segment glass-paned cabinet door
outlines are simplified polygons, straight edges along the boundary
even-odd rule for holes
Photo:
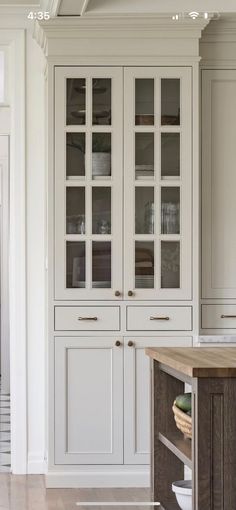
[[[121,105],[123,104],[123,68],[72,67],[56,68],[55,91],[55,299],[122,299],[122,224],[123,210],[122,191],[123,161],[123,122]]]
[[[125,284],[124,293],[127,299],[191,299],[191,232],[192,210],[191,184],[192,180],[191,143],[191,70],[187,68],[156,68],[125,68],[124,104],[124,140],[125,216],[125,271],[124,278]]]

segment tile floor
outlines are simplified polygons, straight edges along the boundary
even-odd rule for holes
[[[112,501],[116,502],[123,501],[137,502],[144,501],[150,501],[150,494],[148,489],[54,489],[45,489],[44,477],[39,475],[31,475],[25,476],[13,475],[7,474],[0,474],[0,510],[100,510],[149,510],[154,507],[141,505],[129,506],[108,506],[102,505],[96,506],[76,506],[76,502],[87,501]]]
[[[1,380],[0,383],[0,473],[5,472],[9,472],[11,464],[11,448],[10,427],[10,395],[3,392],[1,388]],[[1,508],[1,498],[0,500],[0,510]]]

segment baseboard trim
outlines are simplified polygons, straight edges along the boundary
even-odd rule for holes
[[[40,455],[34,454],[29,454],[28,457],[28,466],[27,473],[30,474],[45,474],[47,470],[46,467],[46,463],[44,458],[45,457]]]
[[[150,487],[150,473],[149,468],[137,471],[132,467],[128,470],[123,471],[120,469],[109,471],[109,467],[106,466],[106,469],[99,471],[94,470],[89,472],[84,470],[73,472],[48,472],[45,477],[46,481],[46,488],[102,488],[106,487],[113,488],[136,487]]]

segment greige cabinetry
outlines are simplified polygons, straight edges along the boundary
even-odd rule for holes
[[[202,89],[202,297],[203,301],[202,312],[202,321],[201,325],[203,329],[213,330],[220,329],[229,331],[236,328],[236,269],[235,264],[236,242],[235,224],[236,214],[236,202],[235,198],[236,180],[235,164],[236,158],[235,132],[236,128],[236,70],[225,70],[202,70]]]
[[[49,413],[51,427],[50,446],[50,467],[52,471],[76,474],[79,484],[126,484],[137,485],[148,484],[150,459],[150,364],[143,350],[148,346],[191,346],[193,325],[192,302],[192,222],[191,69],[183,67],[62,67],[55,69],[55,152],[54,189],[55,193],[53,263],[54,277],[53,300],[53,345],[51,349],[53,376],[52,390],[53,404]]]

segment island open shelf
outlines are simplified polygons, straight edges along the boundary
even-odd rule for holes
[[[184,465],[188,466],[192,471],[192,510],[235,510],[236,506],[236,368],[236,348],[150,348],[145,351],[152,358],[152,489],[153,501],[160,501],[162,510],[179,510],[175,495],[172,491],[172,482],[184,479]],[[184,393],[186,383],[191,384],[192,392],[192,439],[186,439],[176,427],[173,415],[172,406],[177,395]]]

